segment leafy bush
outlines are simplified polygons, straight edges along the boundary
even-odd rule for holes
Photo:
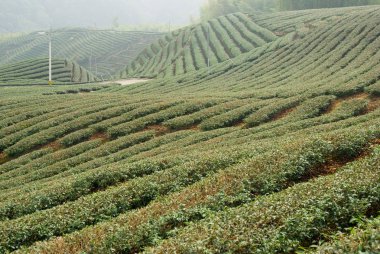
[[[315,251],[311,250],[310,253],[322,253],[320,254],[337,253],[376,253],[380,252],[379,240],[380,230],[380,218],[378,217],[373,219],[361,221],[358,227],[351,227],[349,233],[340,233],[336,235],[332,241],[321,245]]]
[[[352,218],[366,213],[371,207],[378,206],[380,202],[379,187],[378,183],[380,175],[378,170],[379,164],[379,149],[369,158],[350,165],[340,172],[333,176],[323,177],[309,183],[296,185],[283,192],[269,196],[263,197],[246,206],[225,211],[209,218],[202,222],[193,224],[180,232],[174,237],[147,251],[147,253],[165,251],[181,253],[192,251],[199,252],[223,252],[227,250],[234,252],[247,252],[272,253],[296,251],[301,246],[311,245],[315,239],[321,236],[322,232],[349,225]],[[255,229],[255,238],[251,236],[252,229]]]

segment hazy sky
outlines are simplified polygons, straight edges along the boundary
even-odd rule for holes
[[[0,0],[0,31],[9,31],[30,30],[51,27],[56,28],[68,26],[76,26],[87,27],[91,26],[104,27],[108,27],[112,26],[113,21],[117,18],[119,24],[150,24],[155,23],[164,24],[183,25],[189,23],[190,16],[195,17],[199,17],[199,10],[201,6],[206,0]]]
[[[53,0],[40,0],[43,4],[52,14],[52,21],[54,24],[54,17],[62,17],[63,12],[68,18],[67,21],[68,25],[78,19],[89,23],[88,25],[95,23],[102,25],[108,22],[110,23],[116,17],[118,17],[120,23],[131,23],[135,24],[148,23],[167,23],[171,22],[175,24],[184,24],[188,22],[190,16],[199,16],[199,10],[201,5],[204,0],[67,0],[63,1]],[[51,2],[55,2],[52,6]]]

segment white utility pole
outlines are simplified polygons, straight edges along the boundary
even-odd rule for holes
[[[50,30],[49,37],[49,85],[52,85],[53,84],[52,77],[52,37],[51,32]]]
[[[49,51],[49,79],[48,84],[51,85],[53,84],[52,77],[52,30],[49,30],[51,31],[47,33],[45,32],[38,32],[39,35],[47,35],[49,38],[49,43],[48,47]]]
[[[207,23],[208,24],[207,29],[207,45],[208,43],[207,50],[207,62],[208,74],[210,70],[209,71],[210,67],[210,25],[211,24]]]

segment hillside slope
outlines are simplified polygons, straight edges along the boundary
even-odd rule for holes
[[[47,84],[49,77],[48,59],[36,59],[34,60],[24,61],[13,64],[0,66],[0,85],[17,85],[40,84]],[[54,82],[59,84],[66,83],[83,83],[96,81],[95,76],[76,63],[66,60],[52,60],[52,77]]]
[[[366,242],[348,234],[362,217],[374,222],[380,211],[380,32],[380,6],[330,10],[328,15],[320,11],[287,12],[255,16],[257,23],[276,32],[288,29],[287,34],[228,61],[217,63],[211,68],[128,86],[119,85],[22,87],[0,87],[0,197],[0,253],[133,253],[295,253],[299,251],[314,253],[327,249],[333,253],[343,249],[356,253],[347,242],[362,242],[361,251],[376,253],[378,230],[371,230],[372,224],[368,224]],[[340,232],[346,232],[340,243],[334,237]],[[290,20],[275,24],[271,20]],[[323,242],[323,247],[313,248]]]
[[[234,62],[234,58],[255,49],[265,46],[272,48],[283,45],[306,35],[316,29],[341,19],[346,16],[350,16],[354,13],[367,10],[373,7],[358,7],[352,8],[295,11],[291,12],[263,13],[246,14],[242,13],[230,14],[205,23],[177,31],[160,39],[143,50],[135,60],[124,69],[121,74],[122,77],[169,77],[206,68],[222,62]]]
[[[320,26],[312,25],[302,33],[296,31],[289,34],[291,38],[287,40],[283,39],[266,44],[236,58],[232,61],[223,62],[209,69],[204,69],[197,72],[168,79],[154,81],[145,86],[135,85],[124,88],[128,93],[137,94],[149,94],[191,93],[195,91],[206,94],[211,91],[215,94],[235,93],[240,94],[250,94],[264,98],[293,96],[303,94],[310,96],[321,94],[348,95],[362,90],[366,87],[378,82],[379,78],[380,57],[379,52],[380,44],[379,7],[368,8],[345,9],[345,15],[338,15],[328,22],[323,22]],[[287,13],[279,13],[278,16],[286,16]],[[295,14],[298,12],[291,12],[287,15]],[[298,23],[298,19],[292,19]]]
[[[144,50],[122,73],[122,77],[134,76],[151,77],[157,76],[166,77],[185,73],[201,69],[233,58],[241,54],[272,41],[276,40],[277,36],[268,30],[261,27],[256,24],[246,15],[242,13],[237,13],[211,20],[205,23],[176,31],[162,38]]]
[[[144,32],[132,32],[110,31],[79,29],[63,29],[53,31],[53,37],[52,41],[54,58],[66,59],[77,62],[82,66],[101,77],[108,79],[137,56],[139,52],[152,42],[160,37],[162,33]],[[23,35],[0,42],[0,65],[8,64],[38,58],[42,58],[48,56],[48,36],[35,33]]]

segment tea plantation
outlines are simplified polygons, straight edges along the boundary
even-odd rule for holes
[[[160,37],[163,34],[154,32],[137,32],[133,31],[129,32],[119,31],[74,28],[70,29],[61,29],[52,31],[52,49],[53,58],[60,59],[65,59],[76,62],[93,73],[100,78],[107,79],[112,79],[112,76],[129,63],[148,45]],[[0,41],[0,65],[11,64],[32,59],[48,57],[48,46],[49,38],[48,34],[42,34],[38,32],[34,32],[13,37]]]
[[[242,13],[237,13],[211,20],[202,24],[182,29],[165,36],[144,50],[126,69],[122,74],[122,77],[133,75],[148,77],[177,75],[196,70],[228,60],[274,40],[278,37],[270,31],[254,23],[250,17]]]
[[[27,85],[36,84],[43,85],[48,83],[49,75],[49,59],[35,59],[33,60],[28,60],[12,64],[0,66],[0,85]],[[52,78],[56,84],[75,83],[83,83],[96,81],[97,79],[94,75],[85,69],[77,63],[66,60],[52,60]]]
[[[379,253],[380,177],[380,6],[251,14],[235,13],[176,31],[163,37],[143,50],[122,73],[123,77],[150,77],[155,79],[142,83],[125,86],[114,84],[59,85],[55,86],[0,86],[0,253],[252,253]],[[209,52],[206,36],[208,30],[210,37]]]

